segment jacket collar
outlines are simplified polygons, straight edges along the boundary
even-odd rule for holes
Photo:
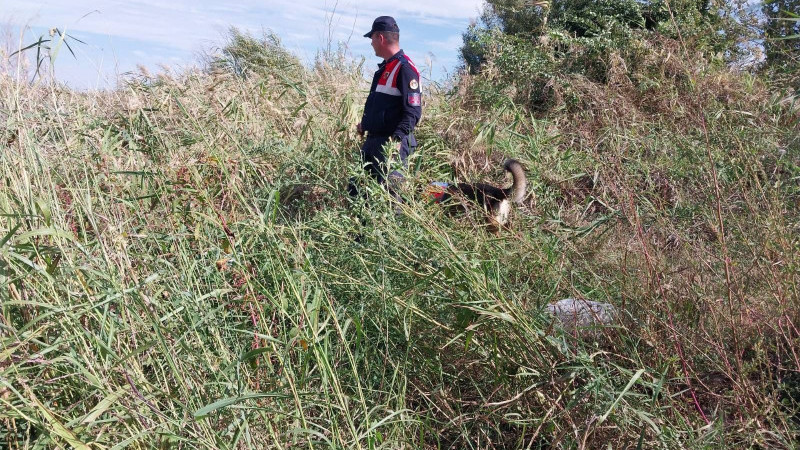
[[[378,64],[379,68],[382,68],[389,63],[403,56],[404,55],[404,51],[402,49],[398,51],[398,52],[388,59]]]

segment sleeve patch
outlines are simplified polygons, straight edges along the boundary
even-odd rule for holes
[[[421,106],[421,97],[420,93],[410,93],[408,96],[408,104],[411,106]]]

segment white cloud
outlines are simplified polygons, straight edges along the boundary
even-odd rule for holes
[[[400,4],[396,4],[389,8],[384,8],[372,6],[359,6],[358,2],[341,1],[338,5],[338,11],[352,13],[357,12],[362,16],[367,17],[369,22],[376,17],[381,15],[404,16],[418,16],[422,18],[457,19],[466,20],[478,16],[483,0],[439,0],[435,1],[409,0]]]
[[[432,50],[446,51],[459,48],[463,42],[462,34],[449,35],[445,40],[427,41],[423,42],[423,46],[427,47]]]
[[[321,27],[334,10],[333,21],[335,26],[349,30],[355,25],[359,35],[368,30],[374,17],[384,14],[406,17],[428,24],[443,24],[458,20],[465,21],[477,16],[482,0],[450,0],[430,1],[410,0],[392,10],[385,10],[352,2],[321,2],[317,0],[274,0],[268,3],[251,0],[244,0],[234,5],[220,5],[206,1],[181,0],[170,2],[147,0],[122,1],[72,0],[68,2],[46,0],[40,1],[19,2],[6,12],[13,18],[44,27],[56,27],[133,39],[170,43],[174,46],[185,48],[198,39],[211,36],[209,31],[232,24],[247,29],[258,29],[262,25],[276,30],[287,25],[295,27],[295,33]]]
[[[80,38],[82,33],[109,37],[92,45],[119,45],[122,41],[138,43],[139,47],[124,55],[121,49],[111,49],[120,60],[142,56],[133,52],[138,49],[150,62],[156,54],[165,56],[163,61],[178,59],[177,53],[185,54],[187,61],[200,50],[221,42],[230,25],[259,35],[263,29],[270,29],[280,36],[287,48],[310,57],[329,42],[349,42],[349,47],[355,56],[373,57],[369,42],[361,36],[369,30],[373,19],[380,15],[394,15],[400,23],[404,45],[424,53],[433,52],[440,63],[455,61],[456,51],[461,42],[459,36],[452,33],[465,29],[470,19],[478,16],[483,0],[412,0],[387,8],[350,0],[242,0],[231,4],[199,0],[177,0],[170,2],[159,0],[69,0],[29,0],[5,7],[0,19],[22,26],[27,25],[45,28],[58,27]]]

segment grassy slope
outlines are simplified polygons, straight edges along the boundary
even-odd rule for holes
[[[143,79],[117,92],[88,95],[1,80],[0,143],[3,188],[0,192],[0,441],[14,448],[104,446],[246,448],[560,448],[641,445],[646,448],[792,447],[796,436],[798,320],[798,107],[769,92],[758,80],[698,63],[686,66],[653,49],[652,73],[635,75],[616,68],[605,87],[577,78],[562,82],[563,107],[537,118],[508,100],[514,94],[490,88],[492,79],[467,78],[452,92],[430,90],[404,214],[398,215],[386,195],[374,188],[372,205],[351,205],[342,192],[347,178],[358,173],[353,157],[358,144],[353,128],[367,89],[356,68],[320,67],[279,76],[276,68],[244,80],[223,72]],[[516,214],[513,228],[495,237],[475,226],[480,217],[448,217],[416,193],[431,179],[503,179],[498,165],[506,155],[521,159],[529,170],[530,196]],[[624,311],[623,325],[582,335],[558,329],[540,310],[544,304],[569,296],[610,302]]]

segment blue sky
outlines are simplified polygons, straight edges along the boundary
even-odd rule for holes
[[[0,21],[8,29],[25,30],[21,40],[23,46],[35,42],[39,35],[55,26],[87,44],[73,44],[77,59],[62,49],[55,62],[56,76],[74,88],[89,89],[113,87],[118,74],[135,71],[139,64],[157,73],[162,65],[179,70],[197,63],[199,53],[220,44],[230,26],[234,26],[257,35],[268,28],[280,36],[285,47],[309,63],[328,42],[345,42],[353,57],[365,56],[369,67],[378,62],[372,51],[369,40],[361,36],[369,30],[374,17],[381,15],[393,15],[401,27],[401,45],[427,77],[440,80],[455,69],[458,63],[457,50],[461,43],[461,34],[479,14],[483,0],[408,0],[390,7],[379,7],[371,3],[346,0],[243,0],[228,3],[204,0],[137,0],[125,1],[103,0],[0,0]],[[16,35],[9,46],[19,46]]]

